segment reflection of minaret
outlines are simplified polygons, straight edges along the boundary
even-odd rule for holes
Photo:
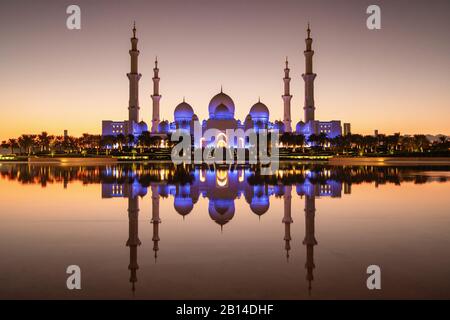
[[[157,254],[159,250],[159,225],[161,222],[159,215],[159,198],[158,187],[154,185],[151,186],[152,194],[152,217],[151,222],[153,225],[153,235],[152,239],[154,244],[153,248],[155,260],[155,264],[157,259]]]
[[[128,240],[126,244],[130,249],[130,261],[129,265],[130,275],[130,281],[132,284],[132,290],[135,291],[135,284],[137,281],[137,275],[136,273],[139,268],[137,261],[137,247],[141,245],[138,235],[138,227],[139,205],[139,201],[138,196],[134,197],[130,194],[128,201],[128,206],[129,228],[129,236]]]
[[[290,224],[294,222],[291,216],[291,191],[292,187],[291,186],[287,186],[285,187],[284,200],[284,216],[282,221],[285,225],[285,236],[284,238],[285,242],[286,258],[289,259],[289,252],[291,248],[290,246],[291,236]]]
[[[139,81],[142,75],[138,71],[138,57],[140,52],[137,48],[138,39],[136,37],[136,28],[134,24],[133,31],[133,38],[131,38],[132,48],[129,52],[131,59],[131,72],[127,74],[129,81],[129,116],[130,128],[132,128],[132,121],[138,124],[139,120]]]
[[[152,119],[152,127],[151,129],[152,133],[156,133],[158,131],[158,127],[160,120],[160,102],[161,96],[159,93],[159,80],[160,82],[159,74],[158,61],[156,57],[155,62],[153,81],[153,93],[151,96],[153,102]]]
[[[284,102],[284,116],[283,120],[286,132],[292,132],[291,121],[291,102],[292,96],[290,93],[290,83],[291,79],[289,75],[290,70],[288,66],[288,60],[286,56],[286,63],[285,61],[286,66],[284,70],[285,74],[284,79],[283,77],[284,85],[284,93],[282,97]]]
[[[318,244],[315,238],[315,197],[313,194],[312,196],[306,195],[305,198],[305,237],[303,243],[305,246],[306,244],[307,254],[305,267],[307,270],[307,274],[306,278],[309,283],[309,292],[311,292],[311,283],[314,278],[313,275],[313,269],[315,268],[314,259],[314,246]]]
[[[313,58],[314,52],[312,49],[312,45],[313,39],[309,36],[311,31],[308,23],[307,35],[307,39],[305,39],[306,45],[306,50],[304,51],[305,59],[305,72],[302,76],[304,80],[305,84],[305,91],[304,114],[304,122],[307,123],[315,119],[314,114],[315,110],[314,93],[314,80],[316,76],[313,72]]]

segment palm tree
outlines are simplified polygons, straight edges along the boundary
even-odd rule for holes
[[[128,134],[126,137],[126,142],[128,146],[129,147],[133,147],[136,141],[135,136],[132,134]]]
[[[304,153],[304,149],[306,140],[305,136],[301,134],[298,134],[293,136],[295,145],[298,146],[300,146],[302,150],[302,153]]]
[[[429,147],[430,143],[430,142],[426,136],[422,134],[417,134],[419,135],[414,135],[414,143],[416,147],[416,149],[420,150],[422,152]]]
[[[316,145],[318,142],[318,135],[314,134],[311,134],[308,138],[308,142],[312,145]]]
[[[10,145],[9,142],[5,141],[2,141],[2,143],[0,145],[3,149],[9,149]]]
[[[20,147],[23,148],[28,155],[28,157],[31,153],[32,149],[34,146],[36,142],[36,136],[32,135],[27,135],[23,134],[18,140]]]
[[[280,138],[280,142],[282,143],[284,147],[287,147],[290,143],[291,133],[286,132],[282,134],[281,134]]]
[[[152,139],[150,133],[151,132],[145,131],[138,137],[139,144],[143,147],[150,147],[152,143]]]
[[[328,141],[328,138],[326,133],[322,132],[317,136],[317,141],[322,148],[325,146]]]
[[[53,139],[53,144],[54,148],[60,152],[62,152],[62,149],[64,145],[64,136],[56,136],[54,140]]]
[[[97,155],[100,148],[101,148],[101,144],[102,136],[100,135],[91,135],[91,147],[97,150]]]
[[[447,137],[445,136],[441,136],[440,135],[439,140],[441,144],[445,144],[447,141]]]
[[[37,141],[40,147],[41,147],[41,151],[48,151],[49,149],[50,144],[54,137],[53,136],[49,136],[47,132],[43,131],[45,132],[43,132],[37,136]]]
[[[415,147],[414,142],[414,138],[410,136],[403,136],[400,141],[401,143],[401,147],[402,151],[406,151],[410,152],[414,151]]]
[[[125,136],[122,134],[120,134],[116,136],[117,141],[119,148],[120,152],[121,150],[122,152],[123,144],[125,144],[127,140]]]
[[[351,145],[355,147],[359,150],[362,148],[363,142],[363,136],[359,134],[351,134],[350,137],[350,141]]]
[[[14,149],[18,147],[19,147],[17,139],[9,139],[8,142],[9,146],[11,149],[11,153],[14,154]]]
[[[109,147],[111,147],[111,149],[116,142],[116,137],[112,135],[109,135],[101,137],[101,139],[100,143],[102,147],[106,149],[106,154],[108,154],[109,150],[108,146]]]

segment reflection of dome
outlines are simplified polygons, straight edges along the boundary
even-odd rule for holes
[[[189,121],[193,118],[192,117],[194,114],[193,108],[187,103],[183,101],[183,102],[176,106],[178,107],[175,108],[174,115],[175,121],[185,120]]]
[[[268,210],[270,206],[269,199],[266,197],[262,197],[264,198],[259,198],[253,199],[250,205],[251,211],[259,216],[260,216],[266,213]]]
[[[260,102],[258,102],[252,106],[250,110],[250,114],[253,120],[258,120],[267,121],[269,118],[269,111],[266,105]]]
[[[167,198],[169,194],[169,189],[167,185],[158,185],[158,194],[163,198]]]
[[[174,207],[175,209],[180,215],[185,216],[191,212],[193,208],[193,203],[191,198],[186,198],[176,197],[174,203]]]
[[[250,203],[250,207],[252,211],[252,212],[260,216],[268,211],[270,204],[269,198],[267,194],[266,186],[262,185],[254,185],[252,189],[252,193],[251,191],[252,196],[250,201],[246,200]]]
[[[210,200],[209,205],[209,213],[211,218],[217,223],[222,226],[229,222],[233,217],[235,212],[235,208],[234,201],[229,199],[213,199],[215,200]]]
[[[213,97],[210,102],[208,107],[210,118],[215,118],[217,113],[221,116],[226,116],[226,118],[230,118],[230,119],[234,118],[235,106],[233,100],[227,95],[222,92]]]

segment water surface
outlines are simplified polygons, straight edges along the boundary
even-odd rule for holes
[[[0,298],[52,298],[71,299],[128,298],[151,299],[241,299],[450,298],[450,167],[388,167],[350,166],[342,167],[313,164],[285,164],[272,176],[260,176],[257,169],[248,167],[216,168],[174,167],[170,165],[126,164],[107,166],[56,166],[16,164],[0,164]],[[69,291],[66,287],[66,267],[77,264],[82,269],[82,290]],[[373,264],[380,266],[382,273],[382,290],[369,291],[366,286],[367,267]]]

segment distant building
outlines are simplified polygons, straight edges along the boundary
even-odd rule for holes
[[[349,123],[344,123],[343,128],[344,126],[344,134],[342,135],[346,136],[351,134],[351,124]]]

